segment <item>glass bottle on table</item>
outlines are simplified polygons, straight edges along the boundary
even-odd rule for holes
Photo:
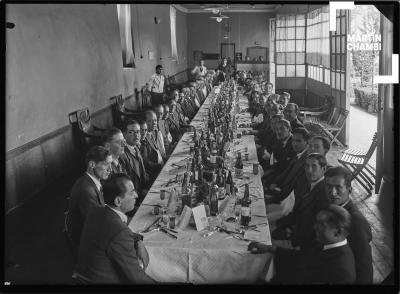
[[[197,181],[196,175],[197,173],[197,168],[195,154],[192,159],[191,170],[191,178],[190,182],[193,183],[196,181]]]
[[[226,194],[231,195],[232,193],[232,186],[233,182],[231,170],[230,172],[229,170],[225,185]]]
[[[210,205],[210,215],[212,216],[216,216],[218,213],[218,186],[216,185],[214,185],[211,190]]]
[[[244,226],[248,226],[250,222],[251,218],[250,211],[250,205],[249,188],[249,184],[245,184],[245,189],[244,196],[241,202],[241,225]]]

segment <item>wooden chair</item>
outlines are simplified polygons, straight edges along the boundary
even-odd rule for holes
[[[373,137],[371,145],[367,151],[365,151],[354,149],[347,149],[343,151],[338,161],[347,168],[352,171],[353,180],[354,179],[358,181],[362,187],[368,191],[369,195],[371,194],[372,188],[375,184],[376,177],[374,169],[368,164],[369,161],[377,146],[377,133],[376,131]]]
[[[345,147],[337,138],[341,132],[345,124],[349,111],[338,107],[334,107],[332,111],[329,115],[326,122],[319,117],[326,112],[304,112],[303,122],[307,129],[307,124],[310,124],[319,127],[331,141],[331,146],[335,142],[339,147]]]
[[[148,89],[148,85],[146,82],[146,85],[142,87],[140,93],[141,91],[142,100],[141,109],[147,107],[151,106],[151,94],[149,90]]]
[[[117,128],[122,129],[127,119],[132,119],[139,120],[144,118],[144,113],[141,111],[135,111],[126,107],[125,104],[125,100],[123,99],[121,93],[120,95],[109,98],[114,102],[113,107],[113,112],[112,110],[114,124]]]
[[[101,135],[106,129],[98,127],[92,124],[90,113],[88,108],[85,108],[78,110],[69,114],[69,119],[70,123],[73,127],[74,134],[84,157],[84,155],[90,147],[97,144],[101,144]]]

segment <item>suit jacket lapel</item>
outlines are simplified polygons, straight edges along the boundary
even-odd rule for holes
[[[84,174],[88,183],[93,186],[96,192],[97,198],[98,198],[98,202],[102,205],[105,205],[104,199],[102,191],[100,191],[97,187],[97,186],[86,172],[85,174]]]
[[[152,135],[149,133],[148,132],[146,139],[148,142],[151,148],[155,150],[156,152],[158,149],[155,142],[154,141]]]

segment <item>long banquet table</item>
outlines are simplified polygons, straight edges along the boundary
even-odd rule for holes
[[[175,239],[162,232],[156,231],[144,233],[144,242],[150,258],[146,273],[159,282],[205,284],[224,284],[253,283],[258,279],[270,279],[272,272],[272,255],[268,253],[264,254],[252,254],[247,251],[248,241],[237,239],[224,232],[216,232],[206,237],[203,232],[198,232],[195,227],[189,227],[184,230],[176,228],[178,238]],[[143,201],[129,225],[132,231],[139,233],[153,223],[157,216],[153,215],[153,205],[159,204],[165,206],[168,200],[168,195],[164,200],[160,200],[160,189],[180,188],[175,184],[165,187],[166,183],[175,178],[177,174],[183,174],[185,170],[185,160],[190,157],[188,145],[192,142],[193,132],[187,132],[182,137]],[[257,175],[253,175],[253,163],[258,163],[254,137],[250,135],[244,135],[239,139],[235,139],[233,145],[236,151],[248,148],[249,160],[244,162],[244,167],[242,180],[234,176],[234,181],[238,189],[237,195],[244,195],[244,183],[249,183],[251,199],[251,212],[252,216],[250,225],[261,224],[257,227],[259,234],[257,238],[265,244],[271,244],[269,225],[266,213],[260,171]],[[198,130],[204,127],[203,119],[208,110],[212,96],[218,94],[219,88],[214,88],[205,101],[190,124]],[[238,125],[250,122],[250,115],[247,111],[237,114]],[[233,215],[234,197],[227,197],[225,213],[229,216]],[[247,108],[248,102],[244,97],[240,97],[240,109]],[[232,156],[231,150],[228,155]]]

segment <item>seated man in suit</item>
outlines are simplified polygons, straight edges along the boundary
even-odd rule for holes
[[[316,239],[320,245],[307,250],[293,250],[285,248],[280,248],[275,245],[266,245],[256,242],[251,242],[248,246],[248,250],[254,253],[274,253],[274,261],[276,272],[272,282],[286,284],[351,284],[355,282],[356,277],[354,256],[346,238],[349,234],[352,219],[349,213],[341,207],[336,205],[330,205],[326,209],[322,210],[317,214],[315,226],[314,227]]]
[[[287,92],[283,92],[279,97],[277,101],[277,103],[279,103],[283,108],[287,108],[286,107],[288,104],[290,100],[290,94]]]
[[[157,127],[162,136],[164,144],[164,147],[166,155],[167,156],[171,153],[172,149],[172,137],[169,131],[169,127],[164,118],[164,106],[160,104],[154,108],[157,118]]]
[[[333,204],[340,205],[348,211],[352,217],[352,225],[348,236],[349,244],[353,251],[355,259],[356,273],[356,284],[372,284],[373,280],[373,276],[372,255],[370,243],[372,239],[371,229],[367,220],[352,201],[350,197],[352,189],[351,185],[352,175],[349,170],[341,166],[328,168],[325,174],[327,194],[328,197]]]
[[[308,149],[308,142],[310,135],[306,129],[302,128],[294,129],[293,131],[292,148],[296,154],[291,160],[288,165],[286,169],[275,178],[266,178],[265,183],[268,185],[265,192],[265,196],[266,204],[277,203],[281,202],[287,197],[293,189],[297,180],[304,172],[304,167]],[[267,182],[270,180],[272,182]]]
[[[152,136],[162,156],[164,163],[166,160],[166,154],[164,142],[162,133],[159,131],[158,126],[158,121],[156,113],[152,110],[148,110],[147,112],[146,110],[146,121],[148,128],[147,136]]]
[[[292,142],[292,136],[290,123],[286,120],[282,119],[276,123],[276,134],[277,142],[271,149],[272,157],[271,162],[273,162],[273,173],[272,178],[282,173],[287,167],[292,159],[296,154],[295,150],[293,149]]]
[[[169,114],[167,120],[167,124],[168,122],[169,129],[173,138],[173,141],[178,142],[180,138],[188,128],[189,126],[185,121],[183,115],[177,111],[176,106],[177,105],[175,100],[171,99],[169,102]]]
[[[292,129],[297,128],[304,128],[304,126],[298,117],[299,109],[298,105],[294,103],[288,103],[283,112],[285,116],[285,120],[286,119],[291,123]]]
[[[305,164],[305,171],[306,179],[299,177],[293,190],[294,196],[294,205],[292,211],[287,215],[277,220],[276,224],[277,228],[272,232],[271,237],[274,239],[290,239],[293,247],[299,247],[302,249],[310,248],[315,245],[314,232],[312,228],[316,216],[319,211],[326,208],[329,204],[329,200],[326,195],[325,190],[325,184],[324,175],[327,163],[324,155],[316,153],[312,153],[307,156]]]
[[[79,245],[79,243],[84,222],[89,211],[93,207],[104,206],[104,199],[103,197],[101,180],[105,180],[109,177],[111,170],[112,155],[107,149],[101,146],[94,146],[86,153],[86,171],[73,185],[69,202],[68,215],[67,213],[66,220],[67,232],[71,240],[74,253],[76,255]]]
[[[104,207],[96,207],[88,215],[83,229],[76,268],[73,276],[83,284],[152,284],[156,282],[144,272],[149,262],[149,257],[146,249],[142,241],[142,236],[134,233],[130,229],[127,225],[127,218],[125,213],[132,210],[134,207],[137,196],[134,185],[128,176],[124,174],[113,174],[111,178],[104,183],[104,200],[106,204]]]
[[[128,168],[126,159],[126,155],[124,153],[125,143],[125,139],[121,130],[114,127],[104,132],[102,136],[102,141],[105,148],[109,150],[112,156],[112,161],[111,165],[112,171],[111,173],[128,173]]]
[[[150,181],[152,184],[157,177],[161,170],[164,164],[164,161],[161,153],[158,147],[157,138],[154,133],[154,129],[151,130],[147,129],[147,123],[146,123],[141,125],[141,129],[146,127],[146,132],[141,142],[141,153],[144,163],[146,170],[149,175]],[[156,114],[152,111],[147,111],[146,116],[147,121],[151,124],[156,123]]]
[[[325,156],[327,160],[327,169],[334,166],[338,166],[339,164],[337,160],[334,156],[332,156],[328,153],[330,149],[330,144],[329,140],[325,137],[321,136],[314,136],[310,139],[309,144],[309,152],[312,153],[317,153],[321,154]]]
[[[265,129],[261,129],[258,134],[259,141],[260,145],[257,149],[257,153],[260,163],[265,171],[270,170],[272,171],[272,167],[270,164],[270,160],[273,146],[277,143],[276,128],[277,122],[283,119],[283,114],[276,114],[271,117],[269,126]],[[257,143],[256,146],[257,148]]]
[[[129,169],[130,173],[129,175],[135,187],[138,194],[138,201],[136,202],[136,206],[140,205],[144,198],[147,192],[150,187],[149,176],[145,168],[142,156],[141,157],[140,148],[141,140],[140,127],[139,123],[133,120],[127,122],[124,131],[124,136],[126,140],[125,150],[124,150],[131,168]]]

